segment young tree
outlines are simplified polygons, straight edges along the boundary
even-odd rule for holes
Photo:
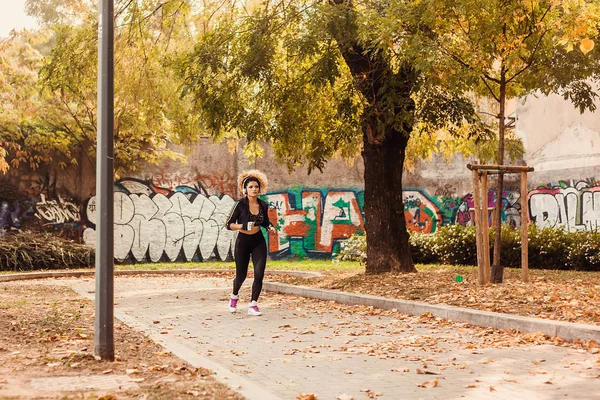
[[[336,156],[353,157],[361,151],[365,167],[365,207],[367,239],[367,273],[380,273],[392,271],[415,272],[409,247],[402,193],[402,175],[409,138],[418,124],[425,123],[433,131],[449,121],[458,127],[465,121],[477,126],[472,118],[473,108],[467,100],[444,91],[441,87],[429,84],[410,41],[402,39],[417,31],[416,10],[411,2],[393,16],[389,12],[389,3],[364,1],[359,4],[351,0],[331,0],[327,3],[309,0],[263,0],[239,6],[218,20],[213,29],[198,38],[194,51],[181,61],[180,73],[185,77],[184,95],[192,95],[199,114],[214,137],[234,140],[247,138],[246,153],[258,153],[257,142],[264,140],[271,144],[277,156],[293,168],[308,163],[308,170],[322,169],[329,158]],[[402,23],[387,37],[373,27],[372,18],[383,15],[401,19]],[[388,47],[396,38],[401,41]]]
[[[477,95],[494,98],[498,107],[498,144],[497,163],[503,166],[505,159],[506,105],[508,100],[538,93],[544,94],[557,93],[570,100],[582,112],[595,109],[594,100],[598,97],[591,82],[600,80],[599,48],[594,48],[593,38],[598,36],[600,23],[600,2],[593,0],[493,0],[489,1],[465,0],[424,0],[423,6],[421,38],[423,46],[432,49],[427,56],[441,83],[460,92],[471,90]],[[500,263],[500,216],[502,201],[497,201],[493,221],[495,232],[492,282],[501,283],[503,279],[503,269]],[[499,173],[496,198],[502,199],[503,175]],[[526,206],[523,202],[522,208],[526,213]]]

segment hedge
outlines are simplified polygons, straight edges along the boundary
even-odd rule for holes
[[[545,228],[541,229],[532,223],[529,228],[529,267],[533,269],[552,269],[600,271],[600,232],[594,231],[567,232],[560,228]],[[414,262],[423,264],[438,263],[477,265],[475,230],[474,226],[465,227],[461,225],[449,225],[439,228],[434,234],[423,234],[413,233],[410,237],[410,245]],[[507,225],[503,225],[501,233],[501,263],[506,267],[521,267],[521,232]],[[362,235],[356,235],[341,243],[341,252],[334,257],[338,260],[354,260],[364,263],[366,259],[366,237]],[[493,240],[494,230],[490,228],[490,259],[493,253]]]

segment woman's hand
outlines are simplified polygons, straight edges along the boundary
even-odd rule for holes
[[[260,231],[260,226],[256,225],[255,225],[252,223],[247,224],[251,226],[249,229],[246,229],[240,228],[240,232],[247,234],[254,234]]]

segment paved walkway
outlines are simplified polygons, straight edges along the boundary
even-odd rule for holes
[[[495,348],[489,344],[497,334],[489,330],[359,306],[350,306],[280,294],[264,293],[260,303],[264,315],[260,317],[247,316],[244,303],[236,314],[230,314],[225,307],[231,282],[220,278],[193,275],[189,276],[115,277],[115,316],[161,343],[165,348],[194,365],[214,369],[217,377],[251,400],[294,399],[301,393],[313,394],[319,399],[492,399],[600,399],[600,356],[568,348],[545,345],[533,345]],[[54,280],[69,285],[84,296],[94,297],[94,280],[89,278]],[[248,296],[251,281],[247,280],[242,290],[242,300]]]

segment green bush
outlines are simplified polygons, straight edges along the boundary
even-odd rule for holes
[[[533,269],[558,269],[600,271],[600,232],[593,231],[567,232],[560,228],[547,228],[541,229],[533,224],[529,226],[528,239],[529,267]],[[412,233],[410,237],[410,245],[413,259],[417,264],[442,263],[472,265],[477,265],[475,226],[466,227],[459,225],[448,225],[440,227],[434,234],[424,234]],[[521,266],[521,231],[504,224],[501,228],[501,261],[504,266],[517,268]],[[366,262],[366,237],[356,235],[341,244],[342,250],[336,259]],[[489,235],[490,251],[490,260],[493,255],[494,230],[490,229]]]
[[[23,271],[47,269],[68,269],[90,267],[94,265],[94,248],[89,246],[60,239],[50,234],[27,232],[23,232],[15,234],[9,234],[0,238],[0,271]]]
[[[366,236],[362,235],[356,234],[345,240],[340,243],[340,252],[333,256],[334,260],[341,261],[358,261],[363,265],[366,261]]]

